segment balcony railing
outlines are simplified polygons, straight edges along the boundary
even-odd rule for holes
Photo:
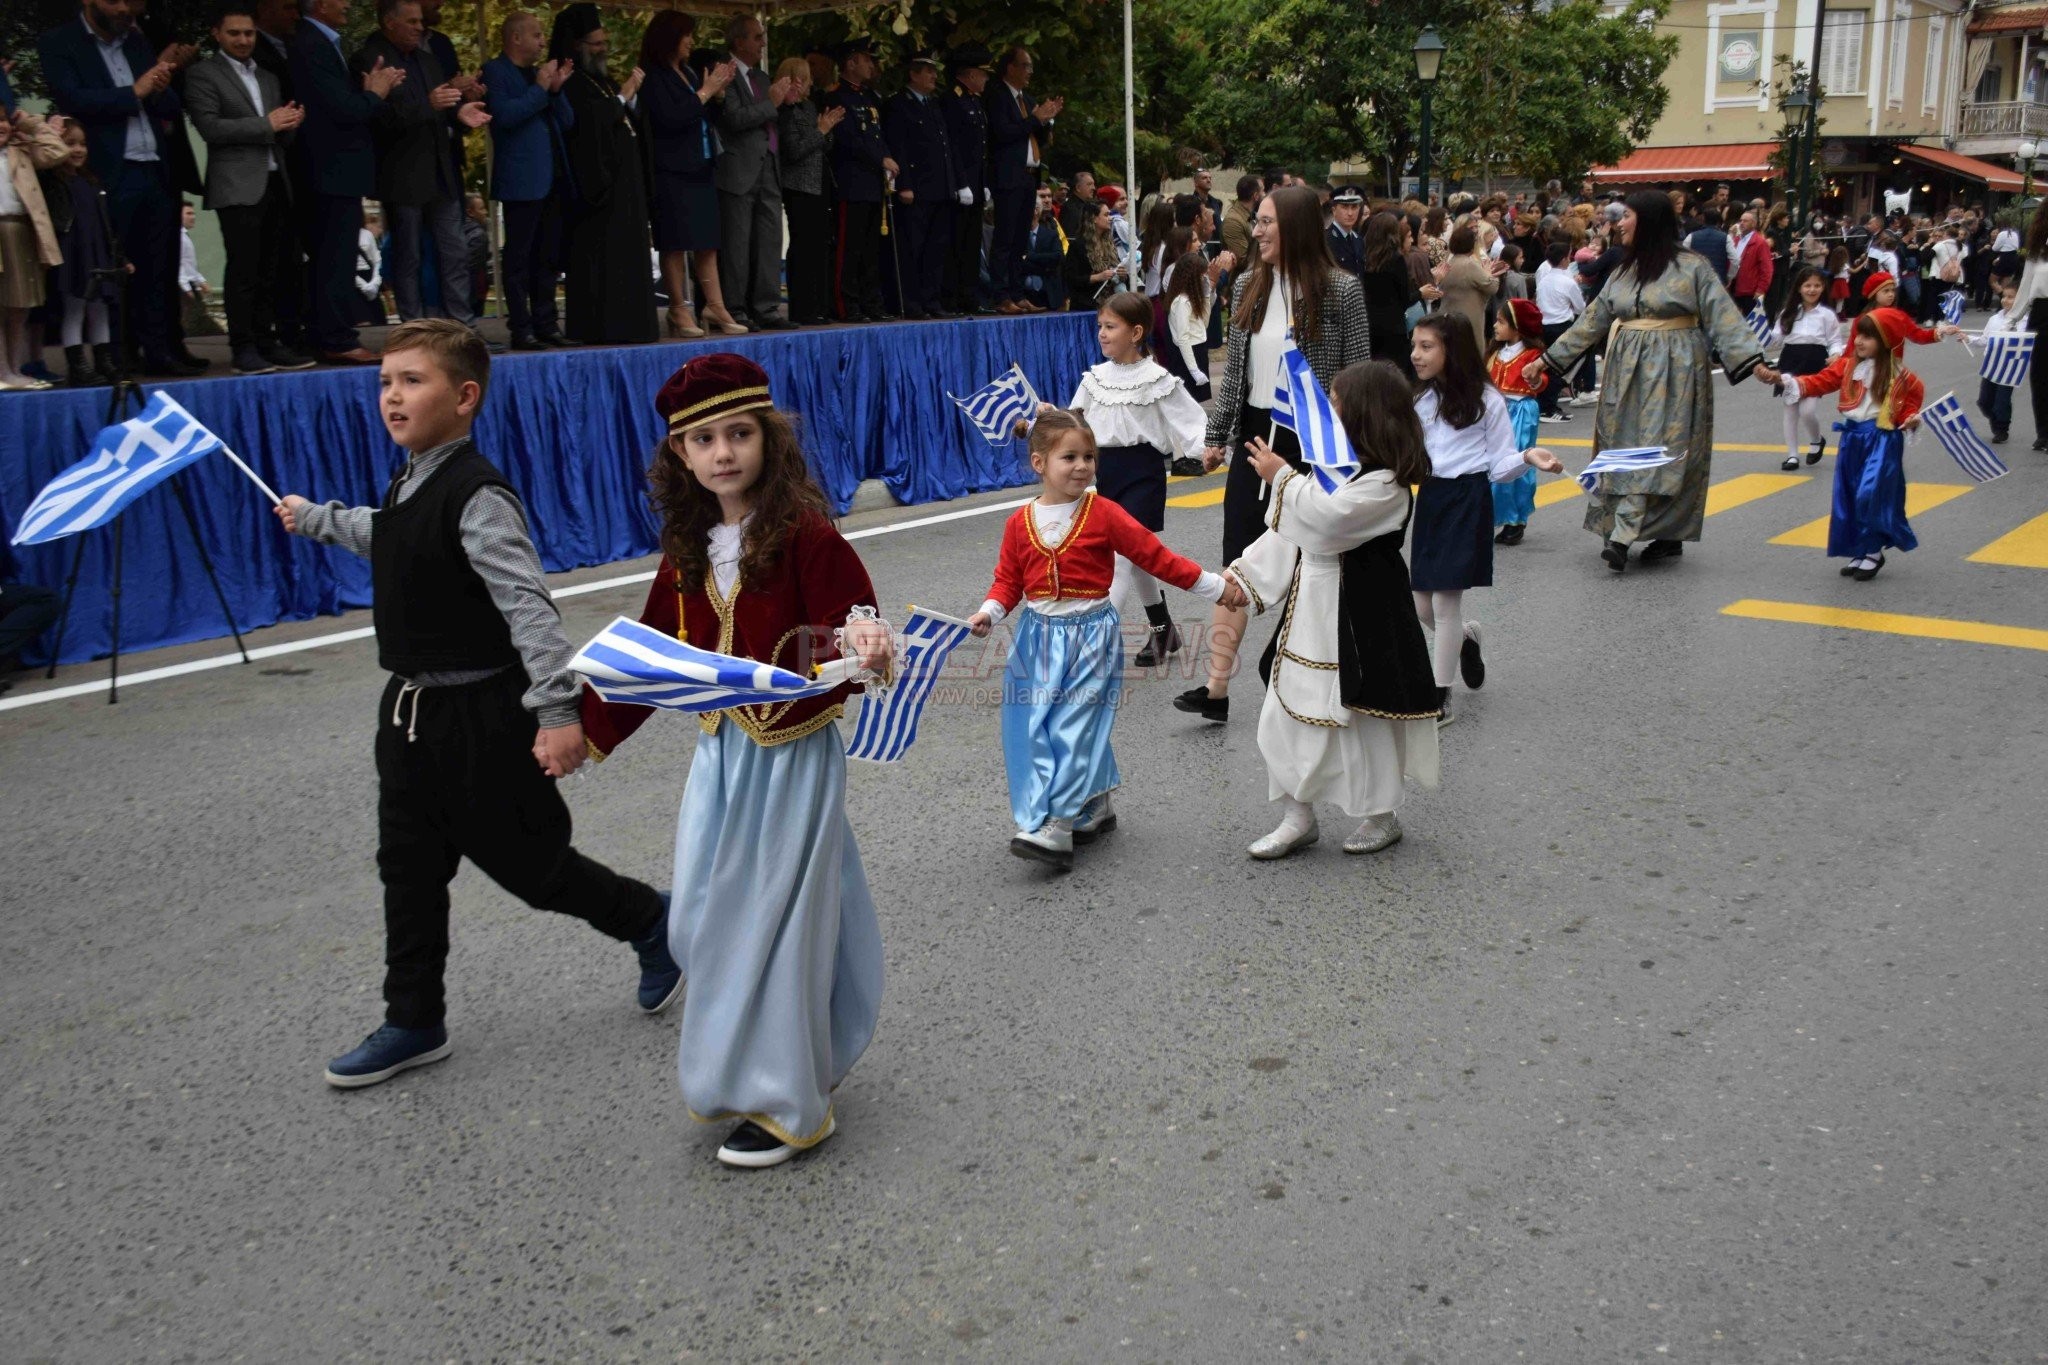
[[[2048,104],[2032,101],[1968,103],[1963,107],[1959,135],[1963,137],[2004,137],[2038,139],[2048,136]]]

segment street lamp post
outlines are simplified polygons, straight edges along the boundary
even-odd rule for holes
[[[2016,150],[2018,158],[2023,164],[2023,186],[2021,200],[2023,205],[2032,198],[2032,181],[2035,161],[2040,151],[2039,145],[2031,141],[2020,142]]]
[[[1427,206],[1431,171],[1431,108],[1433,87],[1438,77],[1446,46],[1433,25],[1424,27],[1413,46],[1417,77],[1421,85],[1421,99],[1419,147],[1417,159],[1418,199]]]
[[[1792,172],[1795,209],[1794,235],[1806,231],[1807,184],[1813,151],[1807,136],[1806,117],[1812,102],[1805,85],[1801,84],[1793,89],[1785,101],[1785,110],[1796,125],[1790,139],[1791,159],[1789,168]]]

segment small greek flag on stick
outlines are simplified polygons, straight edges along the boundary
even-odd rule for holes
[[[886,690],[870,685],[864,697],[853,737],[847,747],[847,757],[882,763],[898,762],[917,738],[919,722],[939,676],[951,652],[971,633],[967,623],[938,613],[914,607],[898,638],[899,659],[894,680]]]
[[[1760,297],[1744,320],[1760,345],[1768,345],[1773,331],[1773,322],[1762,301]]]
[[[1979,483],[1988,482],[2010,472],[1993,450],[1973,429],[1952,391],[1922,410],[1921,418],[1943,447],[1970,478]]]
[[[1995,384],[2012,387],[2024,381],[2030,365],[2035,339],[2031,332],[1996,332],[1983,336],[1984,355],[1980,364],[1980,376]]]
[[[158,390],[138,416],[102,429],[88,456],[50,481],[25,509],[11,542],[16,545],[40,544],[88,530],[114,520],[140,495],[207,454],[223,452],[275,503],[279,500],[216,436],[167,395]]]
[[[1946,322],[1953,326],[1959,324],[1964,311],[1965,297],[1961,290],[1949,290],[1942,295],[1940,301],[1940,310]]]
[[[1319,385],[1305,356],[1291,345],[1283,352],[1281,371],[1273,402],[1273,424],[1294,431],[1302,447],[1303,455],[1324,492],[1333,492],[1350,479],[1361,467],[1333,407]]]
[[[1675,458],[1668,453],[1668,447],[1610,449],[1599,452],[1575,479],[1589,492],[1594,491],[1600,475],[1611,472],[1626,472],[1652,469],[1672,463]]]
[[[604,700],[694,713],[722,710],[737,706],[784,702],[829,691],[845,682],[851,671],[851,660],[826,664],[813,679],[769,664],[697,648],[623,615],[587,643],[569,663]]]
[[[964,398],[948,394],[990,444],[1004,446],[1013,438],[1015,424],[1020,420],[1029,421],[1035,418],[1040,401],[1019,366],[1013,363],[1009,370],[985,387]]]

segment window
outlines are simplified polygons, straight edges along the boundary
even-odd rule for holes
[[[1994,103],[2000,101],[2004,86],[2002,67],[1995,65],[1988,65],[1982,73],[1972,96],[1972,103]]]
[[[1939,111],[1945,75],[1945,47],[1946,27],[1944,18],[1938,15],[1929,18],[1926,55],[1926,66],[1923,81],[1922,104],[1924,114],[1933,114]]]
[[[1869,15],[1863,10],[1841,11],[1829,9],[1825,14],[1825,26],[1822,38],[1821,81],[1824,94],[1830,96],[1864,94],[1863,76],[1865,31]]]
[[[1886,105],[1888,109],[1901,109],[1904,105],[1906,81],[1907,54],[1911,33],[1910,21],[1912,17],[1910,7],[1902,1],[1896,7],[1894,16],[1887,24],[1887,52]]]

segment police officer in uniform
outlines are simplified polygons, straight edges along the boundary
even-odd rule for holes
[[[939,67],[937,53],[922,50],[910,59],[904,89],[888,99],[883,118],[884,135],[900,162],[893,207],[900,302],[903,315],[908,318],[951,317],[942,300],[945,263],[950,253],[952,220],[959,186],[949,145],[946,114],[938,89]]]
[[[838,197],[837,236],[833,282],[835,315],[843,320],[886,321],[895,317],[884,309],[880,281],[884,197],[899,168],[882,128],[881,105],[872,88],[877,69],[871,39],[861,38],[842,43],[837,52],[841,78],[834,97],[846,114],[832,132],[832,169]]]
[[[1358,227],[1364,204],[1364,198],[1355,187],[1343,187],[1331,197],[1331,221],[1326,230],[1330,252],[1336,264],[1357,278],[1362,276],[1364,268],[1362,240]]]
[[[950,250],[945,271],[945,301],[956,313],[993,312],[992,306],[979,299],[983,218],[990,201],[987,165],[987,114],[982,95],[988,80],[991,54],[985,45],[969,42],[951,52],[952,92],[944,99],[946,122],[956,184],[955,201],[950,214]]]

